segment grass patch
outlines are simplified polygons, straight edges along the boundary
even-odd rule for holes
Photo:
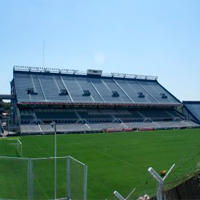
[[[151,166],[155,168],[158,171],[169,168],[173,163],[177,163],[175,169],[167,180],[166,188],[172,187],[192,175],[197,170],[200,168],[200,129],[187,129],[183,130],[169,130],[163,131],[141,132],[98,134],[83,134],[57,135],[58,148],[57,153],[58,156],[63,156],[70,155],[74,157],[88,165],[88,199],[91,200],[115,199],[112,191],[117,190],[125,196],[136,186],[136,191],[133,199],[139,195],[146,192],[151,195],[155,193],[155,183],[153,179],[147,172],[147,168]],[[54,150],[54,135],[50,135],[46,136],[28,136],[20,137],[23,145],[23,157],[44,157],[53,156]],[[0,182],[2,194],[10,193],[9,187],[5,184],[1,184],[9,177],[0,174]],[[54,176],[53,174],[43,169],[41,176],[42,175]],[[12,184],[15,184],[15,191],[17,191],[17,183],[21,176],[16,176],[18,180],[14,180]],[[48,184],[45,183],[48,187],[42,191],[45,193],[49,192]],[[20,167],[16,164],[17,170]],[[62,176],[62,174],[58,174],[58,176]],[[26,184],[25,179],[23,184]]]

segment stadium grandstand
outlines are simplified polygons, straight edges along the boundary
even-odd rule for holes
[[[10,133],[8,132],[12,129],[9,128],[13,126],[10,126],[10,103],[9,103],[12,98],[13,98],[12,95],[8,94],[0,94],[0,136],[3,133]],[[15,130],[16,130],[16,128],[12,128]]]
[[[194,121],[198,123],[200,123],[200,101],[183,101],[183,110],[184,114],[186,117],[186,119]]]
[[[11,82],[11,94],[13,98],[11,100],[11,114],[13,124],[17,125],[21,134],[30,134],[49,133],[54,132],[50,122],[55,121],[57,125],[57,132],[65,133],[70,132],[85,132],[108,131],[123,131],[137,129],[157,129],[174,128],[195,127],[199,125],[194,122],[186,119],[184,115],[177,110],[182,106],[181,102],[159,83],[156,76],[149,76],[125,74],[115,73],[105,74],[100,70],[87,70],[87,72],[82,72],[75,70],[29,67],[15,66],[13,69],[13,79]]]
[[[3,102],[0,98],[0,135],[3,133],[2,120],[3,104]]]

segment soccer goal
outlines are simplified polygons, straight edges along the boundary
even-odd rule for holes
[[[4,138],[0,139],[0,155],[3,156],[16,156],[21,157],[22,155],[22,143],[20,139],[18,138]]]

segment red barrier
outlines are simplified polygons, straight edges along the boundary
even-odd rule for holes
[[[136,129],[130,128],[124,128],[123,131],[127,132],[131,132],[135,130]]]
[[[119,129],[115,128],[108,128],[110,129],[106,129],[107,134],[108,133],[115,132],[132,132],[138,130],[135,128],[122,128],[124,129],[117,128]]]
[[[107,129],[106,130],[107,133],[114,132],[122,132],[123,130],[124,129],[111,128]]]
[[[156,129],[152,127],[153,128],[140,128],[137,130],[142,131],[152,131]]]

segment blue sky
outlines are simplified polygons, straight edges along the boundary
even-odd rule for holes
[[[200,0],[194,0],[112,0],[4,0],[0,0],[0,89],[0,93],[9,93],[13,65],[42,66],[42,47],[45,40],[45,67],[51,67],[68,68],[72,69],[87,70],[88,68],[101,69],[105,72],[116,72],[137,74],[154,75],[159,76],[159,82],[165,86],[172,93],[181,100],[200,100],[200,86],[199,82],[200,70]]]

